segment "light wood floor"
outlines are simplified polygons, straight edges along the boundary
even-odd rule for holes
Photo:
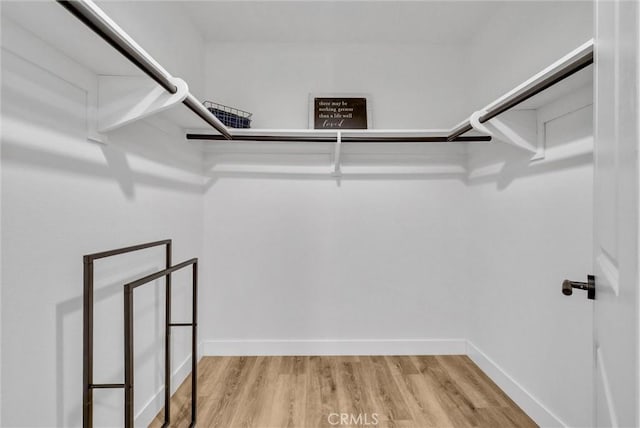
[[[536,427],[535,423],[512,401],[466,356],[365,356],[343,357],[310,356],[306,357],[205,357],[200,361],[197,409],[197,424],[199,428],[217,427],[294,428],[363,426],[368,427]],[[190,378],[187,378],[172,398],[172,427],[187,427],[190,419]],[[150,426],[161,427],[162,412]],[[340,424],[341,412],[354,419],[342,419],[348,424]]]

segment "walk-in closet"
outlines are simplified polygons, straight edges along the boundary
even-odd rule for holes
[[[639,285],[640,3],[632,0],[521,1],[227,0],[195,1],[1,0],[0,279],[0,427],[236,427],[259,428],[370,427],[640,427],[640,298]]]

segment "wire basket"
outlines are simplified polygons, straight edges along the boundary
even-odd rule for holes
[[[205,101],[203,105],[225,125],[234,128],[250,128],[252,113],[231,107],[209,101]]]

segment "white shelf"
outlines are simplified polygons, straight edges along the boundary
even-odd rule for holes
[[[584,68],[573,75],[559,82],[542,92],[514,107],[514,110],[524,110],[539,109],[584,87],[593,85],[593,64]]]
[[[143,85],[142,96],[126,90],[131,83],[112,78],[106,90],[99,89],[101,99],[108,98],[109,102],[97,106],[99,111],[96,130],[108,131],[151,115],[180,129],[188,129],[199,138],[206,140],[220,138],[220,133],[214,127],[225,133],[229,132],[235,139],[243,141],[254,139],[263,142],[291,141],[297,138],[319,143],[335,143],[336,164],[339,160],[341,142],[391,142],[395,143],[428,142],[446,142],[463,133],[463,140],[473,142],[488,136],[508,142],[542,156],[534,141],[535,117],[525,112],[537,109],[592,82],[592,66],[575,72],[580,66],[584,67],[593,54],[593,40],[585,43],[479,111],[473,113],[468,119],[451,129],[379,130],[245,129],[227,129],[189,93],[185,83],[171,76],[91,1],[83,0],[68,5],[77,13],[96,20],[105,27],[103,33],[122,49],[126,47],[136,54],[141,67],[171,92],[176,88],[167,86],[166,79],[177,82],[178,92],[172,95],[159,94],[155,87]],[[66,55],[100,76],[140,76],[153,82],[123,56],[56,2],[3,2],[3,14],[18,22],[29,31],[58,48]],[[159,79],[155,73],[160,73],[165,80]],[[188,104],[189,108],[182,106],[181,102]],[[124,94],[121,101],[118,94]]]

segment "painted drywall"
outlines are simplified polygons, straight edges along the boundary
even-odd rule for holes
[[[202,334],[211,353],[262,352],[279,349],[297,353],[390,352],[400,344],[421,353],[432,346],[431,339],[463,339],[466,322],[463,287],[464,245],[464,149],[455,145],[447,148],[406,145],[343,148],[341,164],[346,175],[341,181],[330,178],[333,145],[260,145],[245,145],[216,145],[207,153],[206,164],[212,179],[205,198],[205,275],[215,287],[203,291],[203,301],[210,302],[212,310],[203,315]],[[206,44],[206,92],[209,99],[254,112],[254,128],[307,128],[309,93],[364,93],[370,95],[374,128],[417,128],[450,126],[461,117],[465,90],[457,83],[465,80],[463,45],[356,43],[236,43],[212,41]]]
[[[212,284],[226,284],[203,292],[203,299],[212,302],[212,310],[203,316],[203,339],[213,342],[211,352],[227,352],[236,341],[249,341],[251,352],[269,352],[262,341],[274,341],[295,352],[342,353],[351,348],[349,341],[360,341],[360,351],[372,346],[379,352],[389,352],[389,339],[405,340],[458,339],[463,336],[466,317],[460,283],[464,240],[460,223],[465,190],[460,159],[451,161],[452,177],[425,174],[434,158],[455,159],[460,148],[428,150],[404,147],[398,150],[387,147],[361,154],[345,147],[342,162],[344,171],[366,168],[374,174],[368,178],[345,178],[341,183],[328,177],[332,147],[306,149],[301,145],[290,146],[261,156],[245,146],[234,153],[217,151],[209,156],[215,180],[207,192],[205,202],[205,256],[210,262],[205,271]],[[308,93],[369,93],[375,128],[449,127],[459,116],[465,94],[457,82],[464,80],[460,45],[376,44],[357,43],[215,43],[206,44],[206,91],[213,100],[254,112],[254,127],[307,128]],[[403,178],[376,175],[381,168],[397,168]],[[407,171],[421,172],[413,177]]]
[[[371,96],[373,127],[381,129],[401,129],[448,128],[463,117],[465,109],[465,87],[459,83],[466,80],[464,45],[455,45],[335,43],[243,43],[213,42],[206,45],[206,78],[205,91],[207,99],[249,111],[254,114],[252,126],[256,128],[308,128],[308,105],[310,93],[363,93]]]
[[[502,4],[484,23],[481,30],[477,32],[469,47],[468,54],[469,74],[467,88],[466,109],[480,109],[593,37],[593,1],[509,1]]]
[[[205,196],[205,257],[208,261],[204,271],[208,282],[216,285],[201,292],[209,310],[202,313],[202,339],[225,342],[242,341],[372,341],[462,338],[466,321],[465,306],[458,304],[464,300],[464,228],[465,184],[460,180],[390,179],[348,179],[338,184],[330,178],[306,178],[302,176],[264,178],[248,175],[217,179]],[[326,353],[321,342],[304,352]],[[211,353],[222,352],[213,346]]]
[[[521,150],[498,144],[487,151],[472,149],[470,159],[471,168],[470,195],[475,207],[470,226],[474,239],[469,241],[469,273],[474,285],[470,290],[471,306],[469,340],[519,383],[557,419],[570,426],[591,426],[590,406],[592,394],[592,302],[587,300],[585,294],[576,292],[571,298],[561,295],[560,288],[563,279],[586,280],[586,274],[591,272],[593,179],[592,150],[592,107],[588,105],[573,109],[568,106],[568,113],[547,122],[544,129],[546,145],[545,159],[529,163],[527,154]]]
[[[2,426],[81,426],[82,410],[82,254],[167,238],[174,238],[174,261],[200,255],[202,236],[202,183],[200,154],[145,122],[111,135],[109,146],[87,142],[88,91],[94,89],[96,76],[3,16],[2,79],[2,293],[2,390],[12,392],[2,396]],[[122,302],[121,287],[124,282],[164,268],[164,254],[161,248],[95,263],[95,383],[120,383],[123,379]],[[135,368],[136,374],[135,413],[143,412],[143,426],[157,410],[163,379],[163,281],[159,281],[135,292]],[[122,391],[95,391],[95,426],[118,426],[122,424]],[[174,277],[174,321],[188,320],[190,303],[189,272]],[[191,355],[188,330],[173,332],[173,371],[178,371]]]
[[[345,156],[342,183],[329,177],[332,147],[317,148],[314,155],[295,145],[275,151],[272,147],[227,149],[213,148],[208,163],[213,179],[205,198],[205,252],[212,284],[225,284],[206,293],[216,309],[207,315],[202,335],[212,342],[207,352],[332,352],[372,349],[371,341],[385,344],[374,349],[390,353],[397,344],[384,341],[389,338],[424,339],[465,337],[471,341],[471,354],[483,353],[517,390],[519,401],[541,424],[590,425],[591,367],[591,313],[591,304],[579,295],[567,299],[559,291],[564,278],[583,278],[591,267],[591,115],[583,105],[578,111],[546,123],[547,159],[529,166],[527,154],[499,143],[470,149],[468,163],[471,177],[463,189],[455,179],[438,177],[423,163],[421,180],[413,182],[408,168],[391,155],[397,147],[375,148],[383,153],[366,153],[367,148]],[[255,112],[255,127],[307,127],[306,92],[370,92],[374,107],[374,127],[447,127],[520,83],[591,37],[591,5],[587,3],[524,2],[504,5],[478,33],[469,47],[435,46],[211,42],[207,46],[207,94],[216,94],[217,100]],[[366,180],[350,174],[357,166],[369,167]],[[394,228],[397,223],[414,232],[404,235]],[[392,180],[383,173],[391,167],[396,175]],[[401,243],[403,252],[393,251]]]
[[[204,90],[204,58],[202,54],[204,47],[204,42],[200,32],[196,28],[177,2],[167,1],[157,1],[152,3],[141,1],[98,1],[97,4],[124,30],[166,69],[172,76],[181,78],[188,83],[191,93],[200,98]]]
[[[525,155],[512,148],[498,146],[490,153],[474,154],[490,160],[496,167],[491,174],[479,174],[470,181],[470,196],[475,208],[469,219],[474,239],[469,240],[470,310],[469,340],[519,383],[563,422],[570,426],[591,426],[590,406],[592,394],[592,302],[587,300],[585,293],[576,291],[570,298],[561,294],[561,284],[564,279],[584,281],[591,271],[593,178],[591,121],[593,112],[589,106],[548,122],[546,128],[547,154],[545,159],[529,165]],[[502,158],[503,165],[495,160]]]
[[[531,395],[522,400],[523,406],[544,425],[592,426],[592,304],[583,293],[576,292],[570,299],[559,292],[563,279],[584,280],[591,269],[593,208],[592,109],[579,99],[591,99],[591,87],[586,87],[546,108],[547,123],[543,127],[547,152],[544,160],[529,163],[527,154],[517,149],[495,143],[491,149],[471,148],[469,153],[470,197],[475,207],[470,226],[474,239],[469,241],[469,263],[471,310],[468,340]],[[477,35],[470,50],[476,79],[486,83],[469,88],[470,104],[481,107],[592,37],[593,6],[591,2],[509,2],[494,15],[491,22]]]

